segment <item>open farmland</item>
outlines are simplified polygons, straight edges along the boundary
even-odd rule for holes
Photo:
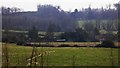
[[[36,47],[36,55],[38,55],[42,53],[44,53],[43,57],[41,60],[41,56],[37,56],[36,58],[37,64],[37,66],[41,66],[39,65],[43,64],[43,66],[118,66],[118,48],[98,48],[82,47]],[[11,66],[26,66],[28,65],[30,61],[29,60],[31,56],[32,51],[32,47],[26,46],[17,46],[16,44],[3,44],[3,47],[6,45],[7,45],[8,51],[8,65]],[[4,47],[3,50],[3,55],[2,53],[3,57],[3,65],[5,64],[4,61],[5,60]],[[111,52],[112,50],[112,54],[111,56]],[[42,59],[42,64],[41,62]]]
[[[102,33],[105,33],[105,34],[111,32],[112,34],[117,34],[118,31],[117,27],[118,28],[117,25],[118,25],[118,20],[99,20],[99,21],[96,20],[80,20],[78,21],[78,25],[77,25],[78,27],[85,29],[85,25],[88,23],[88,21],[93,25],[93,27],[97,27],[97,25],[96,24],[97,22],[101,22],[99,23],[100,26],[99,27],[101,29],[99,30],[102,35]],[[106,29],[103,29],[104,27],[103,26],[108,26],[110,24],[110,25],[113,25],[111,26],[113,28],[113,30],[109,31],[106,30]],[[108,23],[110,23],[108,24]],[[104,30],[104,31],[103,31]]]
[[[0,41],[0,68],[2,65],[2,45],[1,47],[2,43]]]

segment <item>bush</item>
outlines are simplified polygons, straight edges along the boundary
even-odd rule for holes
[[[20,41],[15,44],[17,45],[24,45],[26,43],[24,41]]]
[[[15,45],[23,45],[23,43],[21,42],[19,42]]]
[[[101,45],[104,47],[115,47],[114,42],[110,40],[106,40],[104,41],[103,41]]]
[[[99,44],[94,47],[105,47],[109,48],[109,47],[111,48],[115,48],[114,42],[110,40],[106,40],[104,41],[100,44]]]
[[[102,47],[102,45],[100,44],[98,44],[94,47]]]

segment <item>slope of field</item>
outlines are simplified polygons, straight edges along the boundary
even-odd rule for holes
[[[36,57],[37,64],[38,66],[42,64],[43,64],[45,66],[118,66],[118,48],[98,48],[82,47],[37,47],[36,50],[36,55],[38,55],[43,52],[44,53],[45,53],[42,58],[43,58],[42,60],[41,57],[41,56]],[[7,45],[8,51],[8,60],[9,60],[8,62],[9,66],[27,66],[30,61],[29,60],[30,56],[31,58],[32,51],[32,47],[26,46],[18,46],[14,44],[3,44],[3,64],[6,64],[4,63],[5,59],[4,50],[4,46]],[[111,54],[111,50],[112,52],[112,57]],[[42,62],[41,64],[41,59],[42,61]]]

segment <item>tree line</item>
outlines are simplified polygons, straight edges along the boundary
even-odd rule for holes
[[[31,34],[31,38],[32,36],[31,33],[35,33],[34,32],[36,28],[38,32],[39,31],[43,31],[46,32],[44,36],[44,38],[38,38],[41,41],[55,41],[58,39],[66,39],[66,41],[73,41],[77,42],[82,41],[82,42],[87,41],[99,41],[100,38],[104,38],[108,39],[117,40],[117,35],[119,35],[119,32],[116,33],[118,34],[114,34],[110,31],[118,31],[118,20],[119,20],[117,16],[118,16],[119,12],[119,3],[117,4],[115,4],[116,9],[113,9],[109,7],[109,9],[102,9],[104,8],[98,9],[91,9],[91,7],[81,10],[83,11],[78,11],[76,8],[74,12],[66,12],[59,7],[61,6],[43,5],[38,5],[38,11],[34,12],[18,12],[20,11],[12,12],[7,8],[3,8],[7,10],[3,10],[2,9],[2,13],[3,17],[2,16],[3,24],[2,22],[3,29],[8,30],[10,29],[15,30],[27,30],[27,31],[31,30],[33,28],[34,31],[33,32],[32,30],[30,34],[28,31],[29,37]],[[20,39],[17,41],[24,39],[26,35],[27,34],[20,34],[19,36],[13,33],[11,33],[12,36],[9,36],[13,38],[11,39]],[[65,32],[61,34],[59,36],[55,36],[54,33],[55,32]],[[85,24],[81,25],[84,27],[79,27],[78,21],[81,21]],[[34,35],[38,36],[40,35],[36,34]],[[33,27],[34,25],[36,27],[34,28]],[[12,37],[14,34],[14,38]],[[111,16],[108,16],[106,15],[110,15]],[[4,38],[5,40],[5,35]],[[106,18],[104,17],[106,16]],[[95,25],[94,23],[95,21]],[[35,38],[37,39],[37,37]],[[6,12],[7,11],[7,14]],[[101,34],[102,33],[104,34]]]
[[[9,8],[4,7],[0,8],[2,9],[2,15],[3,25],[2,23],[3,29],[23,30],[29,30],[34,25],[36,26],[39,31],[47,31],[48,28],[47,28],[50,24],[54,24],[56,28],[57,31],[75,31],[77,25],[77,21],[82,20],[87,20],[85,21],[92,23],[88,20],[95,20],[98,26],[98,29],[101,24],[101,20],[109,20],[107,24],[108,26],[106,26],[105,29],[112,28],[108,25],[113,25],[109,23],[111,22],[114,23],[114,20],[118,20],[119,4],[119,3],[116,4],[114,4],[116,8],[110,8],[112,7],[107,8],[103,8],[101,7],[102,8],[93,9],[89,6],[88,8],[83,9],[79,11],[78,9],[74,9],[76,10],[73,12],[67,12],[61,9],[60,6],[44,5],[38,5],[37,9],[39,10],[32,12],[34,11],[25,12],[23,11],[22,13],[21,9],[17,8],[11,8],[7,7]],[[116,28],[113,28],[113,29],[114,30]],[[117,27],[116,24],[115,27]],[[115,26],[111,26],[113,27]]]

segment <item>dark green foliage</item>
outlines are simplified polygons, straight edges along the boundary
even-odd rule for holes
[[[91,8],[91,6],[89,6],[88,10],[88,14],[87,12],[86,17],[88,20],[93,19],[95,18],[93,17],[95,17],[93,13],[94,13]]]
[[[66,41],[73,41],[74,37],[75,37],[75,33],[73,32],[66,32],[62,34],[61,33],[61,37],[60,35],[61,39],[66,39]]]
[[[94,30],[95,35],[100,35],[100,33],[98,29],[96,27]]]
[[[93,31],[95,27],[94,26],[92,22],[91,21],[87,21],[84,26],[84,28],[85,30],[91,32],[89,31]]]
[[[25,37],[26,39],[25,35],[22,35],[22,34],[18,36],[17,39],[17,43],[16,41],[17,45],[21,45],[25,44],[26,40]]]
[[[111,9],[113,8],[107,9],[102,9],[104,8],[94,10],[90,7],[85,10],[80,11],[77,9],[76,8],[74,12],[66,12],[62,10],[58,5],[58,7],[49,5],[39,5],[38,7],[38,11],[32,12],[19,12],[18,10],[13,12],[11,12],[11,8],[2,8],[3,14],[2,21],[3,19],[3,25],[2,23],[3,29],[27,30],[32,29],[28,32],[29,40],[34,41],[38,41],[38,30],[46,32],[46,34],[45,38],[41,38],[40,37],[39,41],[43,41],[43,39],[46,41],[55,41],[56,39],[55,35],[54,37],[54,32],[65,32],[60,37],[67,40],[68,41],[84,42],[85,41],[96,41],[96,35],[100,37],[99,29],[103,29],[111,31],[119,29],[117,25],[117,16],[117,11],[119,11],[119,3],[117,3],[116,5],[115,3],[116,9]],[[9,36],[3,37],[3,41],[16,42],[22,42],[20,41],[21,39],[23,43],[25,41],[19,37],[17,36],[19,35],[12,35],[11,37],[9,33]],[[78,21],[79,20],[85,20],[86,22],[83,28],[84,29],[76,29],[75,31],[76,25],[76,21]],[[116,42],[115,36],[112,34],[106,34],[103,38],[115,40]],[[93,21],[97,21],[97,27],[94,26]],[[31,25],[35,25],[37,27],[37,31],[33,26],[33,30],[31,27]],[[101,24],[103,25],[105,26],[101,26]],[[116,24],[112,24],[115,23],[116,23]],[[107,20],[107,24],[106,22]],[[8,39],[9,37],[9,41]],[[99,11],[100,10],[102,11]],[[118,35],[119,37],[119,34]],[[98,42],[98,39],[97,40]]]
[[[24,39],[26,38],[24,33],[11,32],[6,30],[4,31],[6,32],[2,32],[2,40],[3,42],[14,43],[19,43],[27,41]]]
[[[75,36],[76,40],[76,41],[80,41],[83,42],[87,40],[87,36],[88,36],[87,32],[81,28],[76,28],[76,33],[75,31],[76,36],[75,34],[76,38]]]
[[[115,47],[114,42],[110,40],[106,40],[104,41],[103,41],[101,45],[104,47]]]
[[[100,44],[98,44],[94,47],[102,47],[102,45]]]
[[[103,34],[103,36],[106,40],[107,39],[114,41],[118,41],[117,36],[116,35],[118,34],[114,34],[111,32],[107,32],[109,33]]]
[[[62,34],[61,33],[61,38],[64,39],[66,39],[68,41],[81,42],[87,41],[86,40],[87,35],[86,31],[82,30],[84,29],[78,28],[77,28],[75,32],[66,32]]]
[[[55,33],[57,28],[55,24],[51,23],[50,23],[48,27],[48,29],[45,36],[45,41],[52,42],[50,41],[54,41],[54,31]]]
[[[120,42],[120,32],[119,30],[117,34],[118,42]]]
[[[48,26],[47,32],[59,32],[60,30],[61,29],[59,25],[55,25],[54,23],[50,23]]]
[[[96,45],[96,47],[101,47],[114,48],[115,47],[114,42],[110,40],[106,40],[104,41],[100,44]]]
[[[102,8],[100,9],[93,9],[90,7],[86,8],[86,10],[78,11],[80,10],[75,9],[75,11],[73,12],[66,12],[62,10],[59,6],[43,5],[39,5],[38,7],[38,11],[32,12],[33,11],[29,12],[19,12],[19,8],[17,11],[12,12],[11,13],[11,9],[13,11],[13,9],[12,8],[8,8],[2,7],[2,13],[3,11],[2,20],[3,21],[2,25],[4,29],[11,29],[15,30],[13,29],[25,30],[29,30],[29,26],[34,25],[36,25],[38,28],[38,30],[43,31],[47,31],[47,28],[51,20],[53,24],[55,24],[60,26],[61,30],[59,31],[74,31],[76,27],[76,21],[79,20],[99,20],[97,19],[106,20],[116,20],[120,14],[117,13],[118,10],[119,12],[119,4],[115,4],[115,5],[117,9],[111,9],[113,8],[107,9]],[[10,23],[12,24],[9,24]]]
[[[11,29],[16,30],[14,29],[19,30],[26,30],[28,31],[30,29],[31,25],[35,25],[39,31],[47,31],[47,27],[48,27],[50,23],[54,23],[58,28],[58,29],[55,30],[60,31],[67,31],[69,30],[74,31],[74,30],[76,26],[75,23],[76,25],[75,21],[76,23],[75,19],[73,19],[71,15],[63,11],[62,10],[62,9],[55,7],[57,6],[45,5],[41,5],[39,6],[38,7],[38,11],[32,12],[33,11],[29,12],[23,12],[13,13],[7,14],[3,14],[2,17],[3,22],[2,25],[4,29],[9,29],[7,28]],[[60,26],[61,29],[59,29]],[[12,24],[9,24],[10,23]],[[15,27],[16,26],[18,27]]]
[[[28,33],[29,42],[30,41],[37,41],[38,39],[38,29],[37,31],[36,27],[32,27],[32,28]]]

